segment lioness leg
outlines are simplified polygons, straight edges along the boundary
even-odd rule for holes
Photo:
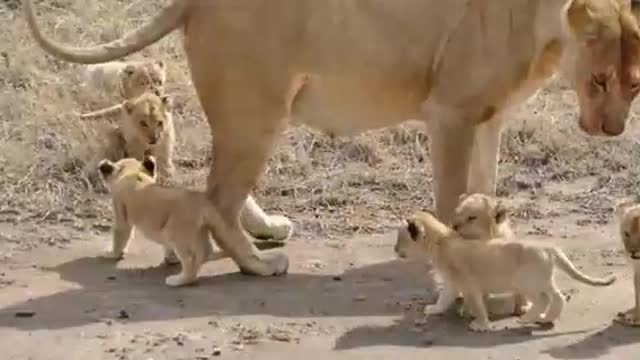
[[[249,195],[246,200],[240,214],[240,220],[243,227],[253,236],[260,239],[286,240],[291,234],[293,227],[291,222],[286,216],[272,215],[268,215],[264,212],[251,195]]]
[[[494,118],[483,123],[478,126],[474,137],[468,180],[467,193],[483,193],[489,195],[495,195],[496,189],[497,172],[499,156],[499,150],[501,138],[501,134],[502,122],[500,118]]]
[[[634,277],[635,306],[625,312],[621,313],[617,315],[616,321],[628,326],[640,326],[640,269],[636,267]]]
[[[463,115],[453,110],[439,108],[429,113],[427,123],[429,131],[431,158],[433,171],[435,207],[438,218],[445,223],[449,223],[460,195],[467,192],[467,181],[470,167],[471,153],[476,128],[469,125]]]
[[[219,214],[219,220],[214,229],[214,239],[219,247],[230,255],[243,273],[266,276],[285,274],[288,269],[288,257],[283,253],[275,251],[265,251],[259,252],[247,236],[240,223],[240,212],[246,201],[249,193],[256,184],[259,177],[265,170],[267,161],[271,155],[275,140],[286,125],[283,105],[279,103],[268,103],[274,99],[262,99],[257,95],[245,90],[252,87],[248,85],[243,87],[237,82],[224,89],[228,101],[234,102],[230,99],[242,99],[242,103],[234,104],[218,104],[216,99],[209,99],[201,93],[199,94],[211,127],[214,161],[207,180],[207,190],[209,198]],[[194,73],[194,80],[199,78]]]

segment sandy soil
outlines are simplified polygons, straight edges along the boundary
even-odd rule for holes
[[[640,330],[612,324],[611,320],[615,313],[632,305],[633,296],[630,270],[625,264],[615,232],[615,224],[595,225],[575,215],[515,221],[516,231],[527,238],[553,241],[563,246],[582,271],[596,275],[615,273],[620,279],[609,288],[593,288],[575,282],[563,274],[557,275],[569,301],[556,328],[522,328],[511,318],[497,319],[495,332],[484,334],[472,333],[466,329],[467,322],[453,314],[426,319],[420,314],[424,305],[436,301],[437,283],[425,263],[398,261],[393,254],[394,234],[328,240],[320,238],[293,238],[286,249],[293,262],[288,276],[276,278],[259,278],[240,275],[230,261],[207,264],[198,285],[179,289],[166,288],[162,278],[178,269],[158,267],[161,257],[160,248],[145,241],[135,241],[127,258],[116,265],[94,257],[108,245],[108,233],[96,230],[91,234],[70,231],[64,227],[39,229],[67,241],[40,242],[28,247],[24,246],[30,234],[4,223],[0,229],[7,239],[0,249],[5,258],[0,267],[0,345],[4,359],[205,359],[218,357],[233,359],[360,359],[423,358],[479,359],[630,359],[638,355]],[[552,201],[552,195],[585,184],[575,184],[556,189],[540,188],[537,199],[552,208],[567,205]]]

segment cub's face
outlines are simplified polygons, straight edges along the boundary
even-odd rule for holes
[[[616,211],[620,224],[620,235],[626,252],[630,259],[634,261],[640,262],[640,204],[636,203],[625,203],[618,205]]]
[[[507,221],[507,216],[506,209],[494,198],[484,194],[475,193],[470,195],[463,194],[460,197],[458,205],[455,210],[452,222],[452,227],[462,238],[471,239],[487,239],[497,235],[498,226]]]
[[[127,100],[123,103],[123,107],[126,114],[127,128],[135,133],[134,136],[142,143],[152,146],[160,142],[167,132],[167,126],[171,126],[170,122],[171,118],[170,108],[171,104],[167,95],[159,95],[155,93],[146,92],[138,98],[134,100]]]
[[[394,251],[399,258],[408,258],[413,259],[424,258],[424,255],[429,253],[432,247],[435,243],[427,230],[428,227],[433,225],[438,222],[433,214],[426,212],[418,212],[411,218],[404,221],[402,226],[398,232],[396,245],[394,247]]]
[[[153,92],[157,91],[161,94],[164,94],[164,88],[166,80],[166,68],[165,63],[161,60],[155,60],[146,62],[129,64],[123,69],[121,77],[122,83],[122,94],[125,99],[134,99],[148,91]]]
[[[133,185],[139,182],[155,182],[157,174],[156,171],[156,159],[152,156],[146,155],[143,161],[141,162],[133,158],[125,158],[116,162],[112,162],[106,159],[101,161],[98,166],[98,171],[108,188],[112,191],[120,186]]]

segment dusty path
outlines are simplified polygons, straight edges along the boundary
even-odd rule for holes
[[[108,233],[70,241],[60,246],[35,245],[34,249],[9,251],[10,242],[3,243],[5,258],[0,266],[0,345],[3,359],[203,359],[219,357],[229,359],[440,359],[616,359],[636,359],[640,351],[640,330],[613,325],[610,320],[615,313],[632,305],[631,272],[622,258],[613,222],[603,225],[578,220],[573,214],[560,217],[536,219],[527,224],[516,221],[516,231],[530,238],[549,238],[535,234],[548,233],[562,245],[583,271],[596,275],[615,273],[620,279],[610,288],[590,288],[559,274],[560,284],[570,299],[558,327],[551,329],[521,329],[510,319],[499,320],[498,327],[512,328],[488,334],[467,332],[466,323],[452,314],[422,322],[420,314],[425,303],[435,301],[433,280],[426,274],[424,264],[395,260],[392,249],[395,234],[334,240],[316,239],[293,239],[287,249],[293,260],[290,275],[280,278],[259,279],[240,275],[229,261],[207,265],[198,286],[171,290],[162,283],[165,275],[178,270],[155,267],[161,260],[160,249],[143,241],[134,241],[130,256],[116,266],[94,257],[108,244]],[[16,236],[26,236],[7,223],[0,227]]]

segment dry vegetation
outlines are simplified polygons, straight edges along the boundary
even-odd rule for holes
[[[109,214],[105,195],[94,192],[83,169],[95,150],[90,145],[95,139],[101,120],[82,122],[74,114],[86,105],[78,89],[78,66],[59,61],[45,54],[30,37],[17,0],[1,0],[0,5],[0,52],[0,172],[0,221],[18,223],[70,223],[81,227],[108,220]],[[426,135],[420,126],[408,124],[402,127],[373,132],[346,139],[333,139],[303,127],[289,129],[256,192],[260,202],[268,211],[288,214],[298,223],[298,235],[316,234],[324,237],[347,232],[380,232],[394,225],[397,218],[416,208],[430,206],[431,182]],[[503,141],[499,193],[508,196],[521,191],[534,192],[545,182],[566,182],[589,176],[598,177],[597,186],[563,201],[588,201],[602,211],[612,205],[608,193],[614,191],[617,195],[635,191],[638,185],[636,160],[640,154],[634,125],[623,137],[613,140],[588,139],[578,130],[574,122],[575,105],[573,93],[560,81],[556,81],[513,113]],[[113,0],[95,1],[45,0],[36,2],[46,32],[62,42],[84,45],[111,40],[140,25],[164,3],[148,0],[135,1]],[[159,57],[168,63],[168,91],[174,96],[175,116],[179,142],[177,150],[179,182],[190,187],[203,188],[207,169],[208,127],[191,86],[182,48],[181,34],[176,32],[136,56]],[[584,211],[568,203],[566,211]],[[519,211],[516,216],[533,216],[526,211]]]

